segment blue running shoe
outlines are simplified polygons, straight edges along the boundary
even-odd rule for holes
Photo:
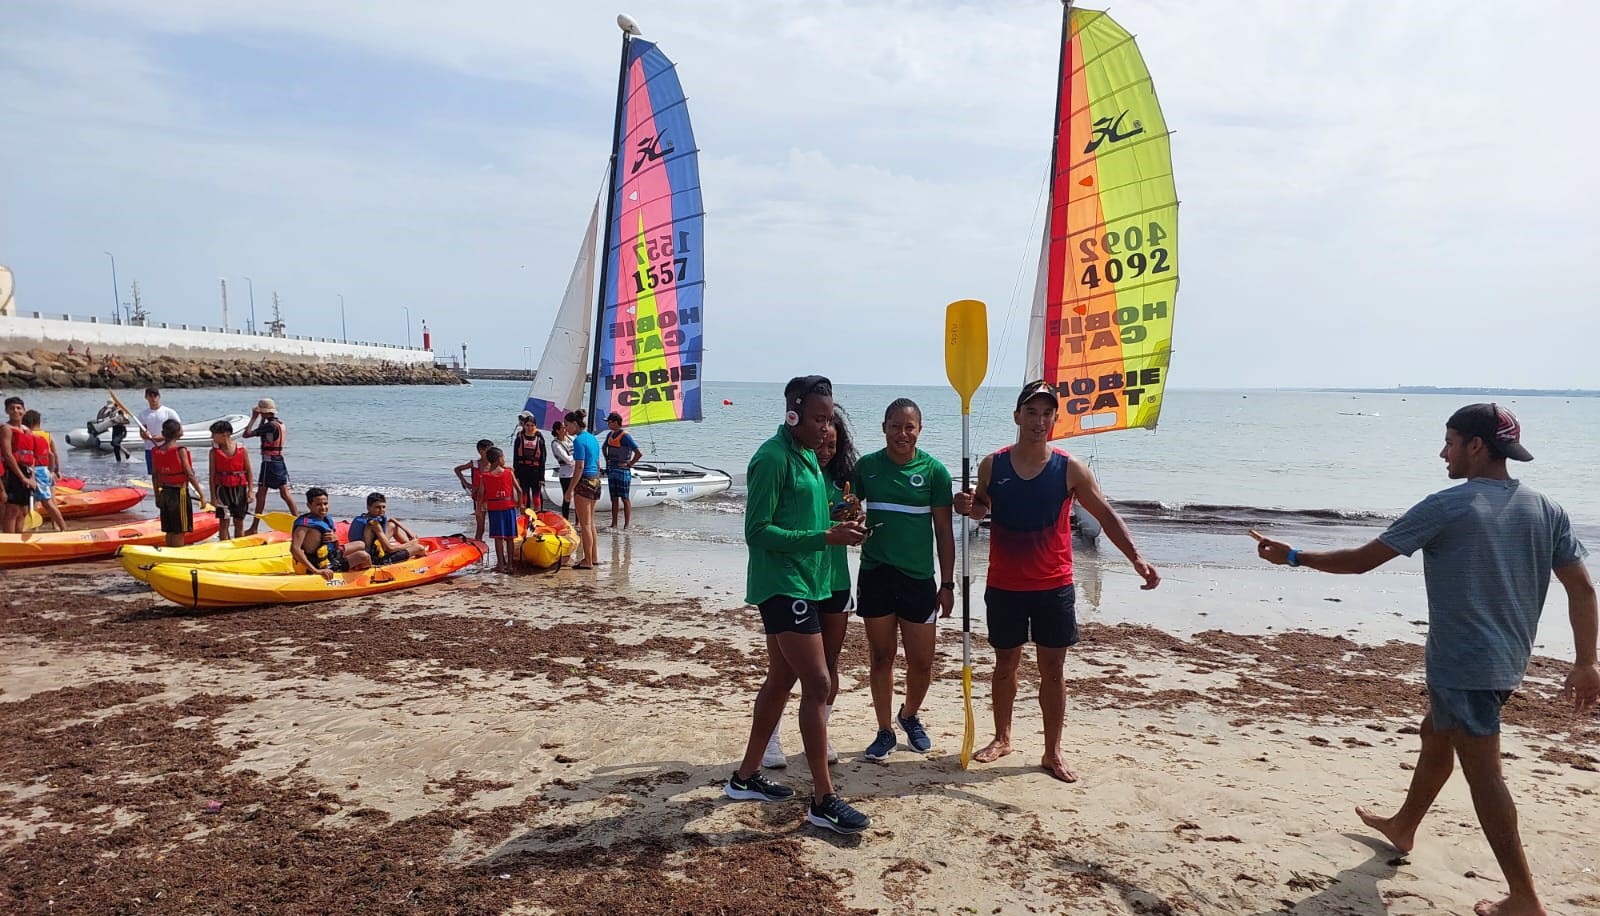
[[[808,810],[808,822],[816,826],[846,835],[860,833],[871,826],[871,819],[842,800],[835,794],[829,794],[820,802],[813,801]]]
[[[875,740],[865,752],[864,756],[869,760],[879,762],[883,761],[896,749],[898,741],[894,731],[890,729],[883,729],[878,732]]]
[[[908,744],[918,752],[928,752],[931,748],[931,740],[919,718],[914,715],[908,718],[902,716],[897,713],[896,720],[901,729],[906,733]]]
[[[773,802],[789,800],[795,794],[793,789],[769,781],[758,771],[747,778],[742,778],[735,772],[729,779],[725,786],[725,793],[730,799]]]

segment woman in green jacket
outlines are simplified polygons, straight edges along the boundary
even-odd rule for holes
[[[793,378],[786,387],[784,425],[756,451],[747,469],[745,529],[748,557],[746,602],[758,606],[766,638],[769,668],[756,700],[744,757],[725,785],[725,795],[736,800],[779,802],[794,798],[794,790],[767,780],[759,768],[763,752],[797,680],[801,686],[799,725],[814,788],[807,821],[842,834],[859,833],[871,825],[870,819],[835,795],[827,762],[827,727],[824,710],[831,685],[824,647],[820,605],[832,596],[832,573],[827,547],[860,544],[866,533],[859,520],[830,523],[826,484],[814,451],[832,427],[834,412],[831,383],[821,375]]]
[[[861,519],[860,502],[850,492],[850,481],[858,456],[843,408],[835,405],[832,425],[816,448],[815,455],[825,479],[831,520]],[[848,549],[843,545],[828,547],[832,595],[820,605],[824,649],[831,685],[824,711],[824,722],[831,722],[831,712],[839,690],[838,659],[846,636],[849,614],[854,608],[851,577],[848,566]],[[762,766],[772,768],[786,768],[787,759],[780,742],[781,723],[773,732],[762,758]],[[836,763],[839,757],[829,740],[827,758],[829,763]]]

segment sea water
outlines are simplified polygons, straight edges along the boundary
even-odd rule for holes
[[[1430,492],[1450,485],[1439,455],[1446,417],[1473,397],[1300,391],[1169,390],[1159,429],[1127,431],[1068,440],[1060,447],[1089,460],[1105,492],[1140,530],[1162,531],[1185,563],[1212,560],[1203,538],[1216,533],[1238,534],[1253,526],[1305,535],[1308,529],[1367,528],[1385,523]],[[479,382],[459,387],[332,387],[171,390],[163,401],[192,425],[229,413],[248,414],[258,397],[272,396],[288,429],[287,460],[296,493],[314,484],[330,491],[337,515],[355,514],[368,491],[385,492],[392,512],[432,532],[471,524],[470,504],[450,470],[475,455],[474,442],[483,437],[508,447],[527,386],[519,382]],[[635,512],[639,532],[716,540],[739,539],[743,476],[750,454],[778,428],[783,407],[780,383],[707,382],[703,390],[704,421],[635,428],[633,433],[649,461],[685,461],[728,471],[736,486],[724,496]],[[1511,466],[1516,475],[1561,502],[1590,543],[1600,540],[1600,398],[1526,397],[1502,399],[1519,417],[1534,463]],[[857,447],[863,454],[883,447],[882,412],[894,398],[911,397],[922,409],[925,425],[919,445],[945,463],[958,482],[962,471],[959,400],[948,387],[839,385],[835,400],[850,413]],[[64,433],[87,422],[104,401],[104,394],[87,390],[20,391],[58,437],[65,474],[106,486],[145,476],[134,435],[135,463],[117,466],[109,454],[65,449]],[[970,423],[974,460],[1014,439],[1014,387],[989,386],[975,395]],[[139,391],[118,392],[129,407],[143,406]],[[205,479],[205,449],[194,449],[197,471]]]

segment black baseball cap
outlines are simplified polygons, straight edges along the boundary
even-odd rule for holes
[[[1053,387],[1047,382],[1043,380],[1037,380],[1025,384],[1016,401],[1016,407],[1019,411],[1027,401],[1035,397],[1047,397],[1051,403],[1052,407],[1059,407],[1058,397]]]
[[[1454,429],[1465,438],[1481,437],[1496,456],[1518,461],[1532,461],[1533,457],[1520,442],[1520,424],[1512,412],[1493,403],[1477,403],[1462,408],[1455,412],[1447,422],[1447,427]]]
[[[622,422],[623,418],[620,413],[613,411],[606,418],[608,422],[613,421]]]

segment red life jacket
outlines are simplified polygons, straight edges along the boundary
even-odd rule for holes
[[[230,487],[245,487],[249,483],[245,468],[246,464],[245,449],[237,445],[231,458],[220,449],[213,447],[210,453],[210,466],[219,486]]]
[[[529,470],[542,470],[545,462],[545,444],[541,434],[537,433],[531,436],[520,433],[515,441],[514,467]]]
[[[281,458],[283,454],[283,448],[285,436],[285,429],[282,421],[274,417],[263,420],[260,428],[257,432],[262,440],[261,449],[262,458]],[[266,430],[269,426],[273,428],[273,434],[269,437]]]
[[[32,467],[40,464],[36,455],[36,437],[24,427],[18,426],[12,426],[12,443],[14,456],[19,467]]]
[[[188,453],[187,448],[180,446],[171,448],[162,446],[152,450],[151,456],[155,482],[161,486],[182,488],[187,482],[188,478],[184,465],[184,458]]]
[[[513,476],[507,468],[494,471],[486,471],[479,477],[486,509],[496,511],[516,508]]]

